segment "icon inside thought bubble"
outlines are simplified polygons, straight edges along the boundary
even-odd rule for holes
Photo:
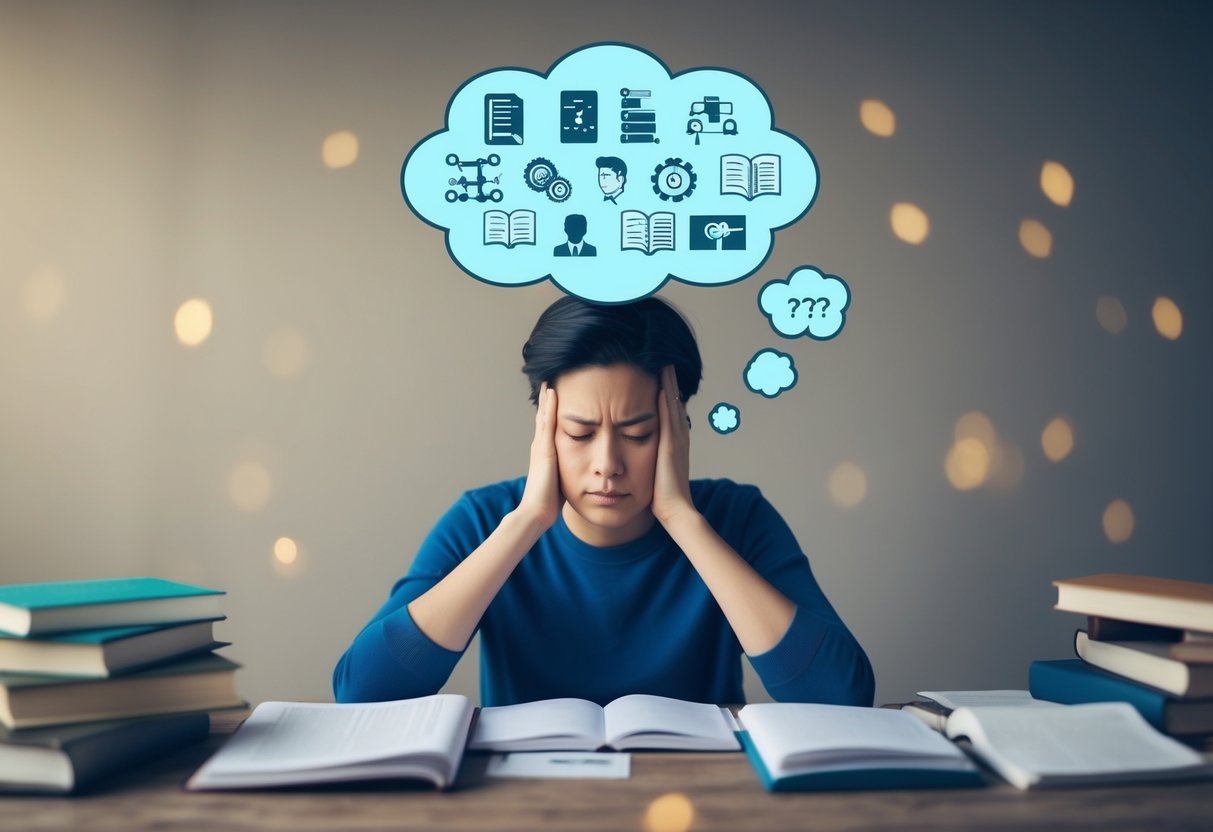
[[[726,402],[720,402],[709,412],[709,423],[713,430],[720,434],[724,435],[735,432],[740,427],[740,413],[737,407]]]
[[[768,398],[774,398],[795,385],[798,377],[792,356],[769,348],[761,350],[752,357],[743,374],[745,384],[753,392],[758,393]]]
[[[653,294],[669,279],[706,287],[737,282],[756,272],[771,254],[775,231],[798,221],[812,206],[818,190],[818,167],[805,143],[776,127],[770,100],[752,80],[733,70],[708,66],[674,74],[655,55],[626,43],[585,45],[558,60],[545,74],[517,68],[492,69],[468,80],[451,96],[444,126],[411,149],[401,170],[401,188],[408,206],[422,220],[444,231],[450,257],[467,273],[494,286],[513,287],[551,279],[564,291],[597,303],[623,303]],[[584,217],[584,244],[572,242],[564,223],[569,215]]]
[[[846,322],[846,313],[850,303],[850,292],[846,282],[836,275],[825,275],[814,266],[802,266],[794,270],[787,280],[773,280],[764,285],[759,293],[758,304],[761,311],[768,318],[773,329],[784,337],[793,338],[805,335],[816,340],[829,340],[839,334]]]

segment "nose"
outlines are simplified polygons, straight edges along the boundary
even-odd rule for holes
[[[608,431],[600,431],[594,442],[592,462],[595,475],[606,478],[622,475],[624,466],[621,451],[621,442]]]

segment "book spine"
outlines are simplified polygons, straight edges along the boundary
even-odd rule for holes
[[[1155,728],[1165,731],[1166,708],[1169,698],[1160,692],[1091,666],[1079,660],[1036,661],[1031,664],[1029,674],[1029,690],[1033,697],[1064,704],[1077,704],[1120,701],[1129,703]]]
[[[1178,629],[1145,624],[1100,616],[1088,616],[1088,635],[1092,640],[1103,641],[1158,641],[1177,642],[1182,638],[1183,631]]]

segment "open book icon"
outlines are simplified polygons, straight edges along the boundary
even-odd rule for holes
[[[491,210],[484,213],[484,245],[499,244],[511,249],[517,245],[536,245],[535,237],[536,215],[534,211],[526,209],[518,209],[509,213],[499,210]]]
[[[721,195],[738,195],[750,200],[762,195],[779,195],[781,191],[781,157],[774,154],[764,154],[751,158],[738,154],[721,156]]]
[[[639,211],[629,210],[621,213],[621,250],[637,250],[649,255],[661,250],[673,251],[675,247],[675,215],[670,212],[654,212],[651,216]]]

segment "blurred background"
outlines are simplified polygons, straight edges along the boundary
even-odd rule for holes
[[[519,352],[538,313],[560,294],[550,283],[505,290],[474,281],[449,260],[441,234],[408,211],[397,182],[407,150],[441,125],[448,98],[470,76],[501,65],[544,71],[578,45],[618,39],[654,52],[674,72],[712,64],[745,73],[767,92],[779,125],[813,150],[822,175],[818,202],[798,224],[778,233],[772,257],[751,279],[721,288],[665,287],[696,328],[706,363],[702,393],[693,401],[693,474],[756,483],[792,525],[823,587],[876,666],[878,703],[908,699],[918,689],[1026,687],[1030,660],[1068,657],[1079,617],[1054,611],[1052,580],[1109,570],[1213,581],[1213,401],[1209,373],[1213,275],[1210,11],[1200,2],[875,2],[467,3],[83,3],[3,1],[0,15],[0,582],[24,582],[147,574],[227,589],[226,654],[244,665],[237,684],[246,699],[329,698],[333,663],[401,576],[435,520],[464,489],[524,473],[533,420]],[[845,329],[833,342],[779,339],[756,308],[757,289],[805,263],[845,278],[854,296]],[[766,345],[794,355],[800,383],[774,401],[748,392],[741,378],[747,360]],[[707,410],[722,399],[739,405],[743,426],[727,437],[708,429]],[[471,649],[447,689],[477,696],[476,648]],[[766,698],[751,674],[749,696]]]

